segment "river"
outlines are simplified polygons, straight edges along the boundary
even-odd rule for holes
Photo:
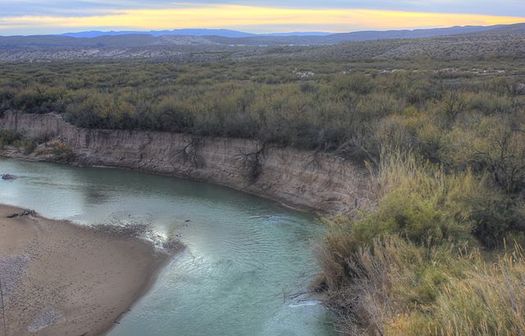
[[[329,315],[316,300],[302,293],[306,291],[309,283],[318,271],[314,254],[315,244],[324,231],[322,225],[311,215],[294,211],[270,201],[214,185],[117,169],[99,168],[78,168],[54,164],[0,159],[0,173],[10,173],[19,177],[14,181],[0,181],[0,203],[34,209],[43,216],[54,219],[67,219],[83,225],[102,224],[148,223],[157,237],[177,236],[187,247],[165,267],[148,293],[138,301],[108,335],[117,336],[327,336],[333,335]]]

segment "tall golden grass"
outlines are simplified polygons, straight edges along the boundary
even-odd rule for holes
[[[469,200],[491,194],[485,182],[468,171],[456,174],[446,174],[441,168],[419,160],[410,154],[395,154],[382,157],[380,168],[371,178],[370,187],[377,197],[377,207],[352,219],[340,217],[329,221],[329,232],[319,256],[323,270],[323,278],[320,287],[326,289],[327,304],[338,316],[338,330],[345,335],[438,336],[483,335],[525,335],[525,255],[518,244],[502,253],[484,252],[483,248],[470,233],[476,224],[473,213],[478,211]]]

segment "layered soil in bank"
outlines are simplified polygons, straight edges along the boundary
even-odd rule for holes
[[[148,242],[132,237],[75,225],[66,221],[56,221],[43,218],[32,212],[8,206],[0,205],[0,276],[3,304],[0,308],[0,335],[15,336],[33,335],[52,336],[70,335],[75,336],[99,335],[110,329],[122,314],[126,312],[139,296],[145,292],[155,277],[159,269],[167,262],[169,255],[158,251]]]
[[[133,169],[171,176],[175,176],[222,185],[238,190],[278,201],[292,207],[332,213],[351,213],[358,209],[368,208],[370,201],[368,171],[362,165],[335,155],[316,151],[308,151],[262,143],[253,140],[229,138],[203,137],[188,134],[134,130],[111,130],[79,128],[63,120],[59,114],[24,114],[11,111],[4,114],[0,121],[0,129],[12,131],[40,144],[35,148],[4,148],[0,154],[7,157],[68,163],[86,166],[107,166]]]

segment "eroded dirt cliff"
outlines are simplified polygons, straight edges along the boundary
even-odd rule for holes
[[[27,137],[61,142],[70,148],[74,155],[74,162],[84,165],[95,166],[99,165],[137,169],[160,174],[171,175],[219,184],[279,201],[292,206],[334,213],[349,212],[368,203],[366,171],[353,163],[329,154],[270,146],[263,146],[258,142],[251,140],[209,137],[199,137],[183,134],[161,132],[85,129],[79,128],[64,121],[59,115],[53,114],[40,115],[6,112],[0,122],[0,127],[19,132]],[[4,156],[14,156],[13,152],[4,151]]]

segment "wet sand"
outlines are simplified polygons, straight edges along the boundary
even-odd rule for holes
[[[55,221],[46,219],[31,213],[11,218],[6,217],[15,214],[21,214],[24,210],[12,207],[0,205],[0,278],[4,304],[3,312],[0,300],[0,336],[23,336],[27,335],[58,336],[85,336],[100,335],[110,329],[113,325],[147,289],[161,267],[168,259],[168,255],[157,251],[147,242],[134,238],[111,234],[75,225],[66,221]]]

